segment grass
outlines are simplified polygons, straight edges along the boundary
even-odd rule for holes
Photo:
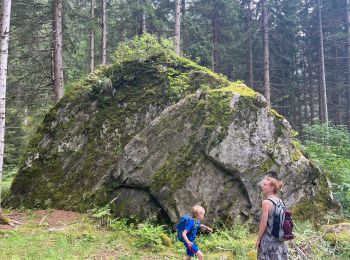
[[[153,249],[143,236],[139,237],[137,233],[142,230],[135,227],[131,229],[130,233],[121,222],[114,222],[114,225],[107,229],[101,227],[85,215],[81,215],[71,223],[59,223],[58,226],[52,226],[46,222],[40,221],[41,216],[36,215],[36,211],[26,210],[23,212],[26,220],[24,224],[13,230],[0,230],[0,237],[1,259],[114,259],[116,256],[119,259],[154,259],[166,257],[176,259],[176,255],[169,248],[168,253],[164,245],[164,252],[158,252],[155,258]]]
[[[124,219],[113,219],[110,212],[110,207],[105,207],[91,210],[88,214],[81,214],[71,213],[76,217],[68,219],[56,217],[60,215],[64,216],[66,212],[51,209],[41,210],[22,209],[17,211],[4,208],[4,213],[17,217],[24,224],[12,229],[5,229],[0,227],[0,245],[1,259],[119,259],[123,260],[152,259],[183,259],[184,253],[184,247],[180,242],[176,242],[175,233],[168,227],[157,225],[151,222],[136,224]],[[256,259],[257,252],[254,248],[255,244],[256,234],[251,232],[251,227],[257,227],[249,222],[245,224],[239,222],[233,227],[218,227],[213,234],[200,234],[197,239],[197,243],[207,259],[224,259],[228,260],[235,259]],[[332,259],[337,260],[350,259],[350,241],[326,241],[324,232],[315,230],[309,222],[296,222],[295,231],[296,238],[288,244],[291,259],[299,259],[303,254],[310,259]],[[8,193],[14,174],[5,174],[2,184],[2,193]],[[52,219],[55,214],[56,220]]]
[[[25,209],[20,213],[24,224],[12,230],[0,230],[0,237],[1,259],[136,259],[183,259],[184,253],[183,245],[175,240],[175,234],[165,227],[149,223],[134,224],[122,219],[118,220],[110,219],[106,222],[106,214],[99,214],[95,212],[88,215],[78,215],[75,219],[67,221],[62,220],[52,224],[50,217],[43,218],[43,214],[49,216],[57,211],[53,210],[39,211]],[[204,253],[207,259],[256,259],[255,240],[256,234],[249,232],[249,224],[239,224],[233,228],[220,227],[215,233],[210,235],[202,234],[198,236],[197,243]],[[310,223],[298,223],[295,231],[297,238],[293,241],[293,245],[289,244],[291,259],[298,259],[298,250],[302,250],[310,259],[349,259],[349,248],[334,247],[323,239],[321,233],[314,230]],[[5,210],[6,214],[14,211]]]

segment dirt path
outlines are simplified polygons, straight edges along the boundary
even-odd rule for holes
[[[4,215],[9,218],[16,221],[20,222],[23,224],[30,222],[39,224],[46,223],[48,224],[48,228],[58,228],[56,227],[67,225],[75,221],[81,217],[81,214],[76,212],[59,210],[32,210],[29,216],[28,212],[24,213],[20,211],[14,210],[10,210],[9,212],[5,212]],[[0,230],[8,230],[16,228],[16,226],[13,227],[9,225],[4,225],[0,224]]]

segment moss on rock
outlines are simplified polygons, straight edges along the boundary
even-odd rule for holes
[[[249,133],[243,131],[228,141],[234,144],[242,137],[260,147],[257,130],[260,123],[265,128],[258,133],[273,130],[274,140],[267,136],[257,158],[247,158],[256,163],[246,175],[257,183],[264,173],[276,168],[279,158],[273,152],[279,148],[276,139],[290,140],[290,130],[285,123],[285,119],[273,110],[267,108],[265,100],[261,95],[246,86],[241,82],[230,82],[223,76],[215,73],[187,59],[175,56],[173,52],[162,51],[151,46],[155,42],[147,36],[145,40],[122,47],[119,51],[126,50],[130,51],[130,58],[122,53],[116,54],[116,63],[102,67],[70,87],[66,94],[48,113],[29,145],[22,161],[20,170],[13,183],[7,203],[11,206],[52,207],[83,211],[99,205],[105,205],[113,200],[121,187],[140,190],[154,207],[162,207],[173,217],[179,214],[178,206],[173,194],[184,188],[185,183],[194,179],[198,167],[206,168],[208,163],[208,151],[218,146],[228,139],[230,128],[238,127],[249,127]],[[228,168],[222,161],[207,168],[230,176],[229,181],[217,185],[228,187],[234,186],[232,179],[238,182],[242,189],[237,193],[225,193],[234,195],[251,196],[247,190],[248,184],[242,181],[237,170]],[[228,217],[232,212],[232,203],[238,204],[244,215],[248,215],[252,207],[249,203],[251,197],[242,199],[229,197],[222,205],[222,213],[212,213]],[[296,163],[302,155],[298,147],[287,140],[289,150],[293,146],[290,165]],[[114,213],[124,211],[134,202],[126,196],[125,200],[113,206]],[[329,190],[317,193],[320,199],[311,202],[327,207],[327,202],[321,200],[328,197]],[[210,205],[209,200],[201,198],[203,205]],[[133,45],[138,46],[140,50],[129,50]],[[153,156],[159,156],[154,162],[148,159]],[[258,122],[261,118],[269,122],[265,124]],[[318,179],[319,173],[310,173]],[[136,146],[130,149],[134,141]],[[298,210],[304,214],[304,209]]]

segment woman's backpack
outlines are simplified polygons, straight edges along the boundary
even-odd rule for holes
[[[275,237],[282,241],[290,240],[294,238],[293,231],[294,224],[292,218],[292,212],[288,210],[283,202],[281,201],[277,203],[271,199],[267,199],[270,201],[275,205],[275,207],[273,219],[273,224],[271,234]]]

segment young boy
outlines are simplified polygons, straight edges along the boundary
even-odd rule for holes
[[[195,242],[197,231],[200,228],[206,229],[210,232],[214,231],[211,228],[204,225],[200,223],[204,218],[205,212],[204,208],[198,205],[196,205],[192,207],[193,219],[190,219],[187,223],[185,227],[185,229],[182,233],[182,236],[184,240],[184,244],[186,248],[186,252],[187,256],[186,256],[185,260],[189,260],[195,255],[200,259],[198,260],[203,260],[204,256],[202,252],[200,251],[195,243]]]

